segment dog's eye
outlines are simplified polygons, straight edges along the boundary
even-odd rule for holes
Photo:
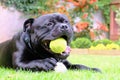
[[[53,25],[53,23],[51,22],[46,25],[49,26]]]
[[[68,23],[67,19],[66,21],[65,19],[64,23]]]

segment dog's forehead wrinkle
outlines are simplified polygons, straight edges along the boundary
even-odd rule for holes
[[[53,21],[54,20],[59,22],[60,21],[67,20],[68,21],[67,15],[66,17],[64,14],[56,13],[52,13],[54,14],[49,14],[41,16],[35,19],[34,24],[33,22],[34,25],[41,24],[42,26],[42,24],[51,20]]]
[[[68,20],[68,18],[63,15],[58,15],[53,19],[55,19],[59,22],[63,22],[65,20],[69,21]]]

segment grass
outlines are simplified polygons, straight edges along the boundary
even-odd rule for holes
[[[64,73],[49,72],[45,73],[47,72],[37,72],[23,71],[19,70],[21,71],[17,71],[10,69],[0,68],[0,80],[120,80],[120,75],[119,77],[120,71],[120,56],[107,56],[91,55],[83,55],[73,54],[67,59],[73,63],[77,63],[86,65],[92,67],[97,67],[101,69],[103,73],[102,74],[100,73],[96,73],[91,71],[87,71],[75,70],[77,71],[68,70],[68,71]]]

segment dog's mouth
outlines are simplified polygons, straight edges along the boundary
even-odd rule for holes
[[[49,40],[46,40],[42,41],[42,45],[44,48],[44,49],[53,54],[57,57],[62,58],[60,59],[64,59],[68,57],[71,50],[70,51],[70,46],[68,46],[69,43],[68,40],[67,36],[62,36],[58,37],[59,38],[63,38],[67,41],[67,46],[65,50],[66,51],[64,51],[61,53],[56,53],[51,50],[49,46],[50,46],[50,42],[53,40],[55,39]],[[57,39],[56,37],[55,40],[56,39]]]

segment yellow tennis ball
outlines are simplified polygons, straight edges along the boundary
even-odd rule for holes
[[[65,51],[67,46],[67,41],[63,38],[60,38],[53,40],[50,42],[50,46],[49,46],[51,50],[52,51],[59,54]]]

